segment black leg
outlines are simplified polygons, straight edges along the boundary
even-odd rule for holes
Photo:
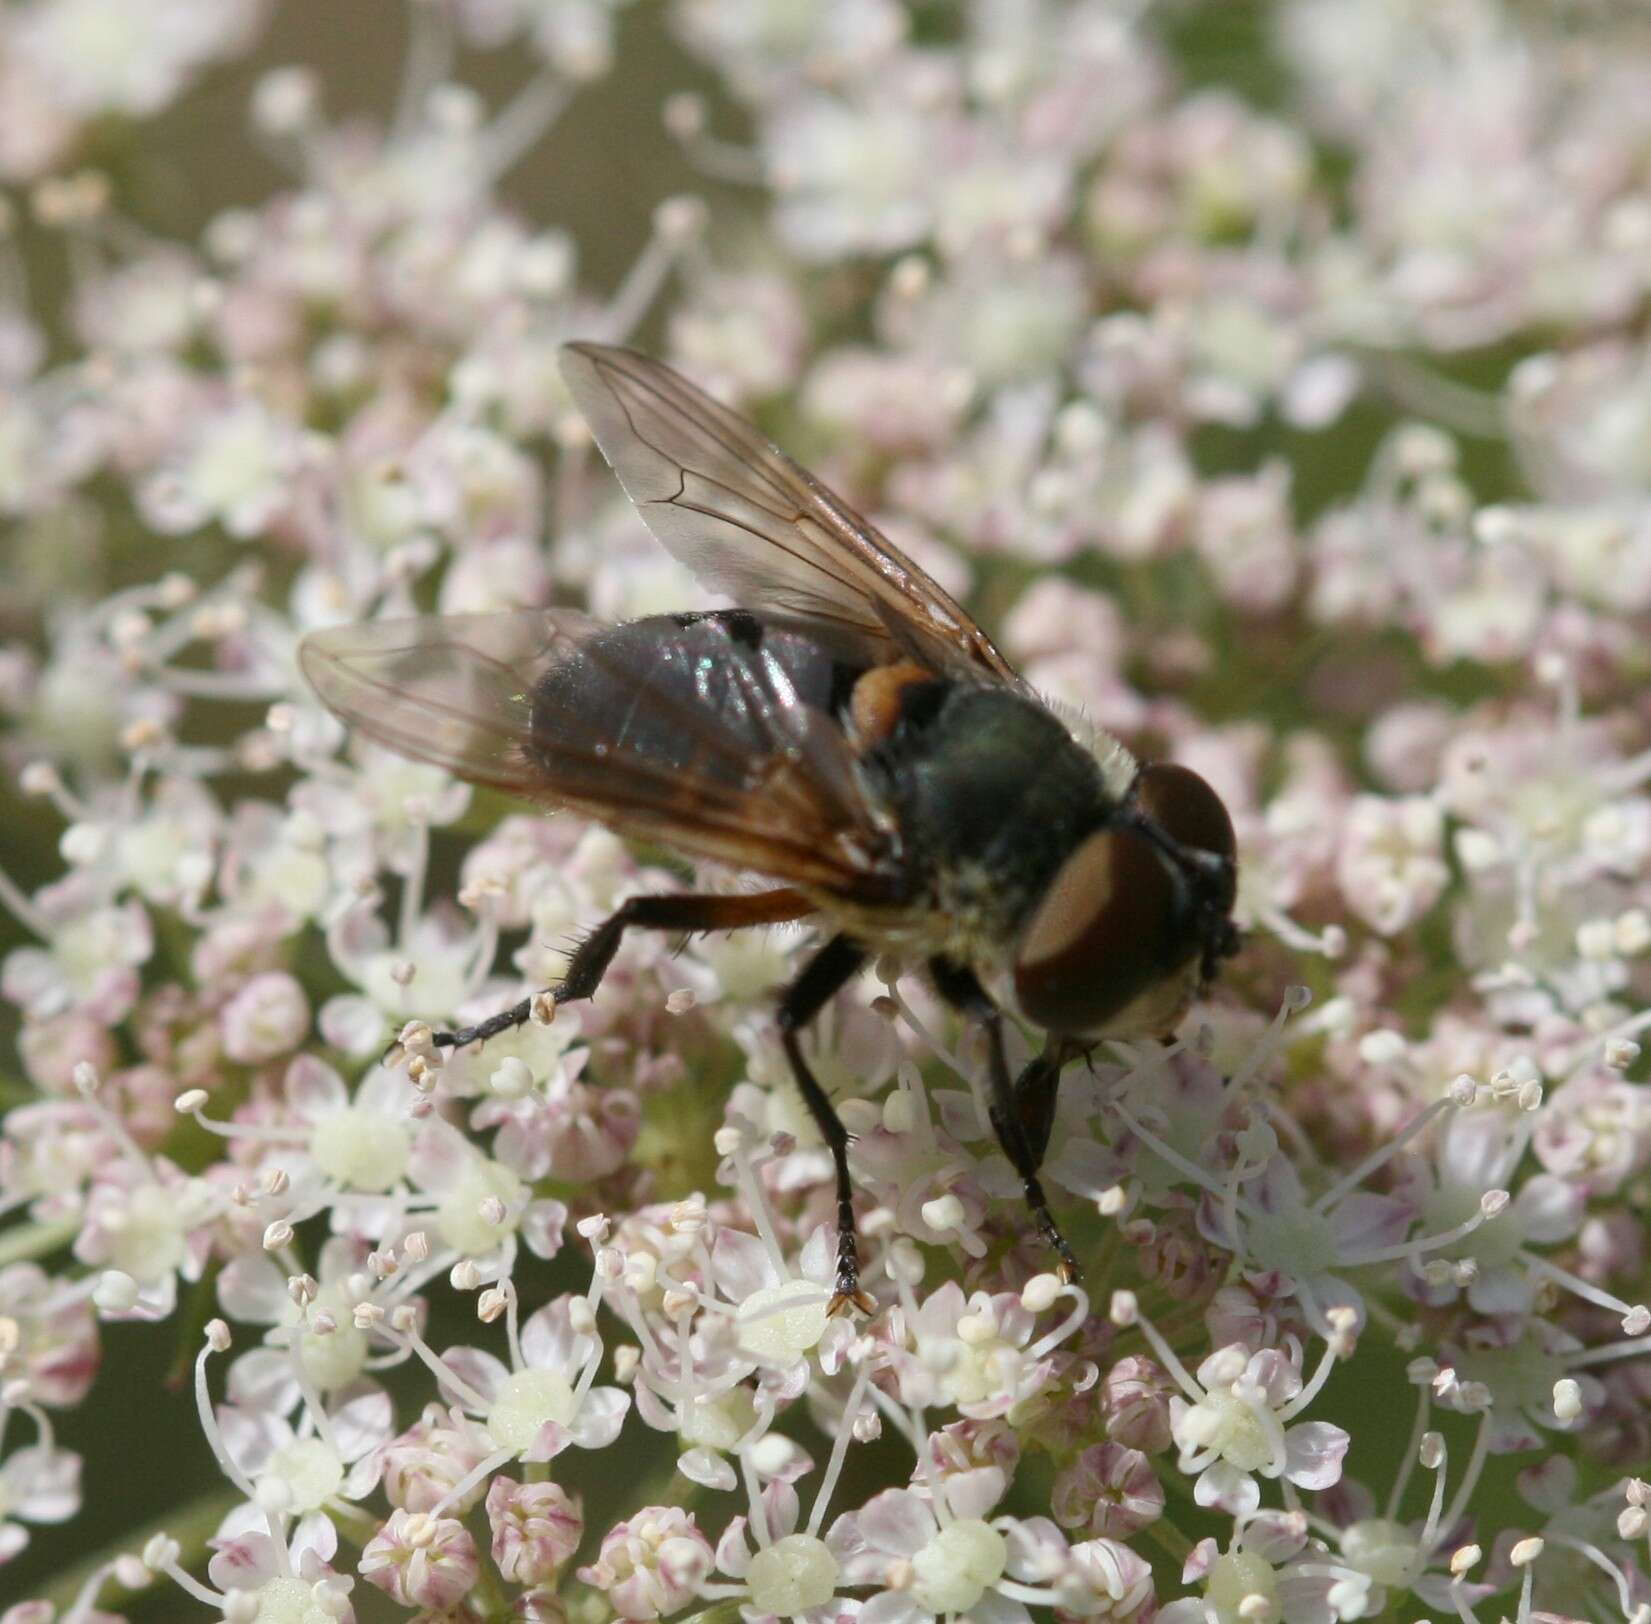
[[[632,897],[582,941],[571,957],[564,980],[544,993],[556,1005],[592,997],[617,951],[625,929],[633,926],[691,933],[787,922],[809,915],[814,906],[801,894],[786,888],[750,894],[715,895],[689,894]],[[472,1026],[433,1035],[437,1047],[459,1047],[487,1039],[528,1022],[536,999],[529,998]]]
[[[1052,1122],[1060,1066],[1048,1047],[1024,1069],[1019,1080],[1011,1083],[1004,1044],[1001,1015],[971,970],[945,960],[931,960],[930,973],[943,998],[965,1016],[983,1026],[987,1039],[990,1088],[989,1117],[1001,1148],[1022,1181],[1024,1195],[1041,1237],[1050,1245],[1060,1259],[1059,1274],[1070,1283],[1082,1275],[1075,1257],[1055,1222],[1037,1174]],[[1021,1111],[1029,1105],[1040,1137],[1035,1149]]]
[[[1014,1081],[1012,1092],[1016,1115],[1034,1169],[1041,1168],[1053,1127],[1061,1072],[1070,1056],[1069,1047],[1063,1040],[1050,1036],[1043,1051],[1029,1060]]]
[[[870,1314],[877,1304],[859,1287],[857,1242],[847,1150],[850,1138],[830,1099],[806,1063],[799,1042],[800,1033],[865,963],[866,951],[846,936],[838,935],[821,949],[781,998],[778,1015],[781,1040],[802,1097],[832,1155],[835,1170],[838,1217],[838,1253],[835,1289],[828,1311],[835,1314],[852,1305]]]

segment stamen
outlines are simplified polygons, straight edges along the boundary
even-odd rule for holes
[[[1415,1465],[1420,1457],[1421,1443],[1431,1408],[1431,1389],[1425,1382],[1418,1385],[1418,1402],[1411,1435],[1389,1494],[1384,1514],[1389,1521],[1398,1521],[1398,1510]]]
[[[1178,1357],[1148,1317],[1140,1311],[1134,1292],[1114,1292],[1109,1317],[1116,1326],[1132,1325],[1140,1330],[1158,1361],[1194,1402],[1201,1402],[1208,1396],[1204,1389],[1183,1366]]]
[[[548,67],[531,78],[494,118],[490,126],[476,138],[476,167],[480,179],[489,186],[497,182],[518,160],[549,133],[573,98],[575,87]]]
[[[1447,1530],[1457,1527],[1462,1520],[1472,1495],[1476,1487],[1489,1451],[1492,1434],[1492,1412],[1488,1407],[1482,1415],[1467,1468],[1441,1525]]]
[[[255,1487],[231,1456],[219,1430],[207,1383],[206,1366],[211,1353],[226,1351],[231,1344],[227,1325],[221,1320],[214,1319],[208,1323],[203,1344],[196,1357],[194,1369],[194,1383],[197,1411],[203,1433],[224,1475],[250,1500],[256,1500]]]
[[[1645,1603],[1636,1604],[1628,1574],[1602,1550],[1593,1543],[1566,1533],[1553,1531],[1551,1527],[1544,1537],[1552,1542],[1574,1550],[1608,1576],[1617,1591],[1618,1602],[1625,1620],[1646,1617]]]
[[[749,1513],[748,1523],[759,1549],[766,1549],[773,1543],[760,1483],[756,1475],[752,1452],[748,1449],[740,1452],[739,1459],[748,1497]]]
[[[697,236],[703,223],[704,205],[694,198],[671,198],[655,209],[653,233],[610,302],[601,323],[604,338],[618,341],[629,335],[653,302],[687,243]]]
[[[397,945],[404,952],[410,954],[416,941],[417,928],[422,910],[430,847],[430,836],[427,820],[409,814],[414,840],[413,852],[403,882],[398,916]]]
[[[447,1365],[445,1361],[431,1349],[411,1321],[404,1327],[393,1324],[378,1327],[387,1335],[399,1340],[412,1352],[452,1391],[463,1400],[466,1406],[479,1414],[485,1414],[489,1407],[488,1400]]]
[[[861,1359],[856,1376],[837,1428],[830,1457],[805,1530],[810,1535],[817,1538],[844,1462],[855,1419],[861,1407],[872,1372],[872,1358],[868,1355]]]
[[[1308,1408],[1323,1387],[1338,1359],[1337,1349],[1328,1339],[1323,1354],[1313,1374],[1304,1384],[1299,1394],[1277,1412],[1280,1422],[1287,1422]],[[1350,1314],[1349,1310],[1330,1310],[1331,1314]]]
[[[1060,1283],[1056,1298],[1063,1296],[1070,1298],[1074,1307],[1059,1324],[1027,1348],[1025,1357],[1032,1361],[1042,1360],[1089,1319],[1090,1302],[1087,1292],[1076,1283]],[[1029,1282],[1027,1292],[1023,1292],[1023,1301],[1033,1285]],[[1056,1277],[1046,1276],[1038,1279],[1051,1279]]]
[[[203,1585],[184,1570],[177,1561],[178,1549],[176,1542],[163,1535],[157,1535],[145,1546],[142,1561],[151,1572],[164,1574],[193,1598],[220,1612],[224,1610],[229,1598]]]
[[[1576,1296],[1599,1307],[1609,1310],[1630,1321],[1634,1319],[1637,1309],[1640,1314],[1644,1314],[1644,1308],[1629,1303],[1582,1278],[1552,1263],[1548,1259],[1520,1247],[1517,1255],[1523,1264],[1535,1274],[1555,1281]]]
[[[1453,1245],[1498,1215],[1508,1203],[1508,1192],[1504,1190],[1490,1190],[1481,1197],[1479,1210],[1468,1220],[1430,1237],[1398,1243],[1393,1246],[1345,1254],[1341,1260],[1344,1267],[1353,1268],[1433,1251]]]
[[[1306,1009],[1311,1000],[1311,993],[1306,987],[1295,985],[1287,988],[1279,1007],[1264,1033],[1247,1058],[1230,1079],[1229,1090],[1232,1097],[1238,1097],[1275,1057],[1282,1046],[1284,1032],[1290,1016]]]
[[[24,928],[41,941],[50,942],[55,934],[52,924],[15,883],[4,868],[0,866],[0,902]]]
[[[429,97],[436,87],[450,79],[453,64],[454,38],[450,7],[439,0],[416,0],[408,9],[409,21],[408,45],[391,126],[391,139],[400,143],[409,140],[424,118]]]
[[[734,1176],[733,1181],[743,1198],[771,1264],[782,1280],[789,1278],[790,1271],[768,1210],[768,1206],[749,1161],[746,1136],[741,1124],[731,1124],[717,1131],[714,1140],[715,1149],[731,1164]]]
[[[1315,1214],[1325,1213],[1364,1182],[1370,1173],[1390,1160],[1438,1117],[1467,1103],[1458,1097],[1460,1083],[1466,1082],[1471,1093],[1474,1085],[1471,1078],[1459,1078],[1449,1094],[1426,1107],[1390,1140],[1357,1163],[1353,1169],[1330,1185],[1326,1191],[1310,1204],[1309,1211]]]

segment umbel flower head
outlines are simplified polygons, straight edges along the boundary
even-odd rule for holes
[[[401,57],[393,108],[368,106],[361,67],[259,0],[23,0],[0,9],[0,794],[0,1033],[0,1624],[682,1621],[831,1624],[1320,1624],[1368,1618],[1644,1623],[1651,1614],[1651,1086],[1642,1046],[1651,1018],[1651,508],[1648,504],[1651,32],[1635,6],[1314,0],[1139,6],[1108,0],[670,0],[396,0],[347,50]],[[935,992],[924,937],[851,977],[796,1043],[775,1002],[816,950],[808,929],[623,934],[596,999],[548,1000],[582,940],[633,898],[690,888],[740,899],[754,880],[575,817],[480,788],[345,728],[301,678],[305,635],[421,613],[622,621],[724,606],[661,545],[596,456],[557,361],[575,340],[639,344],[808,460],[957,601],[1120,787],[1136,758],[1196,771],[1233,818],[1241,953],[1151,1040],[1052,1045],[1005,1002],[1006,1107],[994,1055]],[[139,1407],[201,1432],[215,1473],[139,1458],[126,1429]],[[1083,1276],[1064,1279],[1001,1144],[1043,1130],[1040,1188]],[[795,1046],[846,1124],[849,1189],[792,1079]],[[1003,876],[991,864],[940,911],[964,938]],[[844,1201],[860,1238],[856,1310],[835,1314]],[[440,1039],[525,1000],[531,1019],[462,1047]],[[183,1384],[133,1390],[138,1341]],[[1106,975],[1134,976],[1150,944],[1128,938]],[[136,1490],[162,1478],[171,1501],[153,1524]],[[784,806],[790,760],[757,788]]]

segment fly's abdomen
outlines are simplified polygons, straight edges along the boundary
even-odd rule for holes
[[[533,695],[529,753],[543,760],[565,788],[587,771],[597,782],[616,758],[666,775],[688,773],[737,788],[746,787],[759,764],[774,754],[784,712],[796,705],[828,716],[844,679],[829,654],[805,634],[768,623],[742,610],[648,617],[601,630],[541,676]]]

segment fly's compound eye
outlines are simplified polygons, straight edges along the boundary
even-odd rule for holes
[[[1241,941],[1230,919],[1236,896],[1236,838],[1229,813],[1216,793],[1200,775],[1174,763],[1155,763],[1142,768],[1134,784],[1134,802],[1148,825],[1173,843],[1190,879],[1204,942],[1203,975],[1213,979],[1219,961],[1238,952]]]
[[[1094,1033],[1184,956],[1180,895],[1165,858],[1144,834],[1118,827],[1090,835],[1065,862],[1033,912],[1019,945],[1014,972],[1017,1000],[1029,1019],[1048,1030],[1075,1035]]]
[[[1236,839],[1231,819],[1224,805],[1207,781],[1191,769],[1172,763],[1153,763],[1142,768],[1135,781],[1134,794],[1138,809],[1174,841],[1190,850],[1211,853],[1230,862],[1236,857]]]

